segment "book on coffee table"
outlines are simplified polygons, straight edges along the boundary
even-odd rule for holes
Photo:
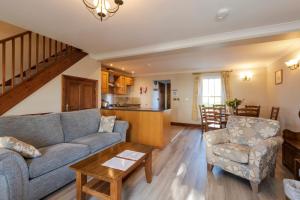
[[[118,154],[117,153],[117,157],[123,158],[136,161],[143,157],[146,154],[144,153],[139,152],[135,151],[129,150],[124,150],[124,151]]]
[[[125,171],[131,167],[135,162],[135,161],[124,159],[116,157],[111,158],[113,159],[108,160],[101,165],[111,168],[116,169],[123,171]]]

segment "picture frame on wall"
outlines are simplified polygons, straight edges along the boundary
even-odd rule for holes
[[[283,83],[283,70],[282,69],[275,72],[275,85],[279,85]]]

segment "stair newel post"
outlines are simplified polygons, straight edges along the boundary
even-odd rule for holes
[[[32,68],[31,63],[31,59],[32,55],[31,57],[32,42],[32,34],[33,33],[29,32],[29,43],[28,58],[28,77],[32,76],[31,75],[31,66]]]
[[[12,41],[12,58],[11,73],[11,86],[13,89],[15,82],[15,38],[13,38]]]
[[[45,57],[46,47],[46,39],[44,35],[43,38],[43,63],[45,61]]]
[[[24,77],[24,67],[23,69],[24,65],[24,37],[22,34],[21,39],[20,54],[20,73],[21,81],[23,81]]]
[[[5,53],[6,47],[6,42],[3,42],[2,45],[2,95],[5,91],[5,87],[6,77],[5,79],[6,72],[5,67],[6,69],[6,51]]]
[[[39,34],[36,34],[36,72],[38,72],[39,57]]]

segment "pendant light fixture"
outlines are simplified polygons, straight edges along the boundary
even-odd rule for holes
[[[87,8],[97,19],[102,21],[106,20],[111,17],[118,11],[120,6],[124,4],[123,0],[83,0],[83,2]]]

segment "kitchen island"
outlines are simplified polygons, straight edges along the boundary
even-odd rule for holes
[[[171,116],[171,109],[163,110],[165,109],[151,109],[147,108],[127,107],[121,107],[115,108],[101,108],[101,115],[107,116],[116,115],[117,119],[124,120],[128,121],[130,125],[127,137],[127,141],[137,143],[148,145],[161,149],[165,147],[172,139],[171,126],[170,122]]]

